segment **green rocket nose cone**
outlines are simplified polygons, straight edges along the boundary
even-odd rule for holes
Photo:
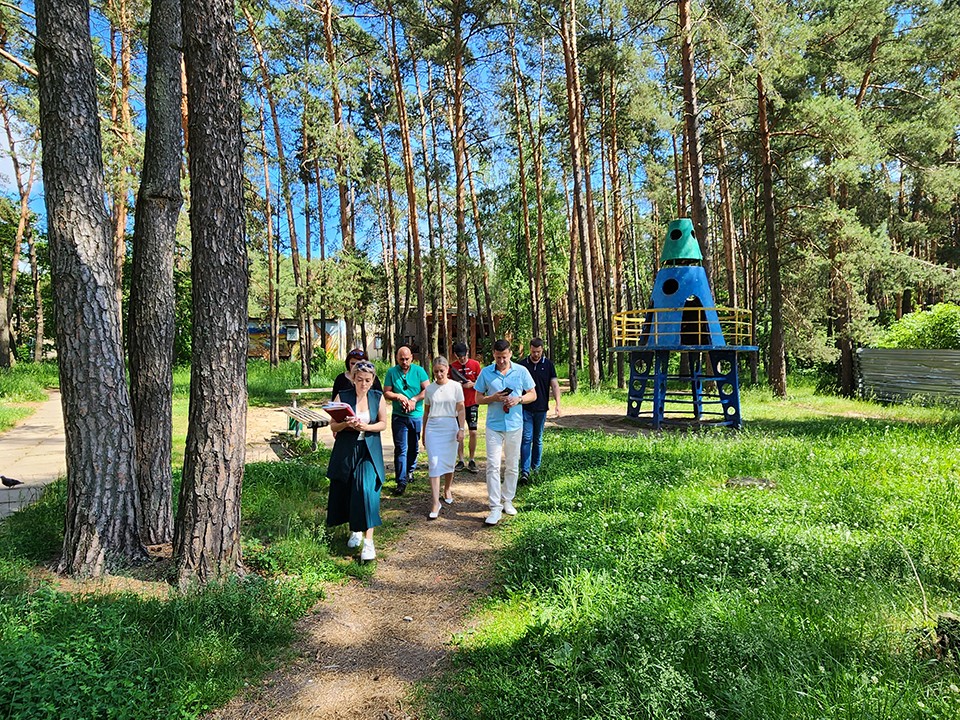
[[[661,264],[667,265],[677,261],[691,260],[702,261],[702,256],[698,242],[695,236],[692,220],[685,218],[672,220],[669,224],[660,259]]]

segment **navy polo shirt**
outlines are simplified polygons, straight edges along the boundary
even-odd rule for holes
[[[529,371],[535,383],[537,397],[535,402],[523,405],[524,412],[548,412],[549,404],[551,380],[557,377],[554,364],[544,354],[538,362],[534,363],[529,356],[518,362]]]

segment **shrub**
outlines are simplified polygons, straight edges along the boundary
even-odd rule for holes
[[[879,343],[879,347],[911,349],[943,349],[960,350],[960,305],[949,303],[940,303],[925,311],[919,311],[905,315],[890,327]]]

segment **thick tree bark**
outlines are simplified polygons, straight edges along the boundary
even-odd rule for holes
[[[767,98],[762,74],[758,73],[757,78],[758,108],[758,129],[761,152],[761,164],[763,209],[770,289],[771,332],[770,341],[769,383],[775,396],[786,397],[786,371],[784,334],[782,310],[782,289],[780,271],[779,251],[776,238],[770,133],[767,115]]]
[[[125,376],[109,221],[103,201],[105,189],[88,6],[85,0],[39,0],[35,3],[37,26],[36,60],[39,73],[40,126],[43,139],[43,169],[57,329],[61,392],[65,423],[68,491],[63,552],[57,571],[83,576],[100,576],[110,569],[143,558],[136,513],[138,498],[134,459],[134,426]]]
[[[181,22],[180,0],[153,0],[150,19],[146,91],[146,132],[143,168],[136,209],[129,315],[130,325],[130,382],[136,432],[137,477],[140,493],[140,530],[143,541],[148,544],[170,543],[173,537],[171,455],[172,441],[173,348],[175,307],[173,269],[176,232],[181,205],[180,172],[182,153],[180,118],[180,72]]]
[[[245,243],[242,182],[243,158],[240,101],[240,64],[234,24],[234,5],[230,0],[183,0],[183,32],[188,84],[190,134],[191,222],[193,234],[193,354],[189,421],[174,550],[179,585],[216,581],[242,571],[240,536],[240,498],[245,459],[247,259]]]

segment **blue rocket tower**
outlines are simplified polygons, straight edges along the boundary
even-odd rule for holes
[[[677,219],[669,224],[661,255],[661,268],[655,278],[650,309],[618,313],[614,318],[613,350],[629,353],[630,365],[627,416],[650,424],[656,429],[668,424],[741,426],[739,391],[738,353],[757,351],[750,343],[751,323],[748,311],[715,306],[691,219]],[[646,402],[651,410],[641,410]]]

